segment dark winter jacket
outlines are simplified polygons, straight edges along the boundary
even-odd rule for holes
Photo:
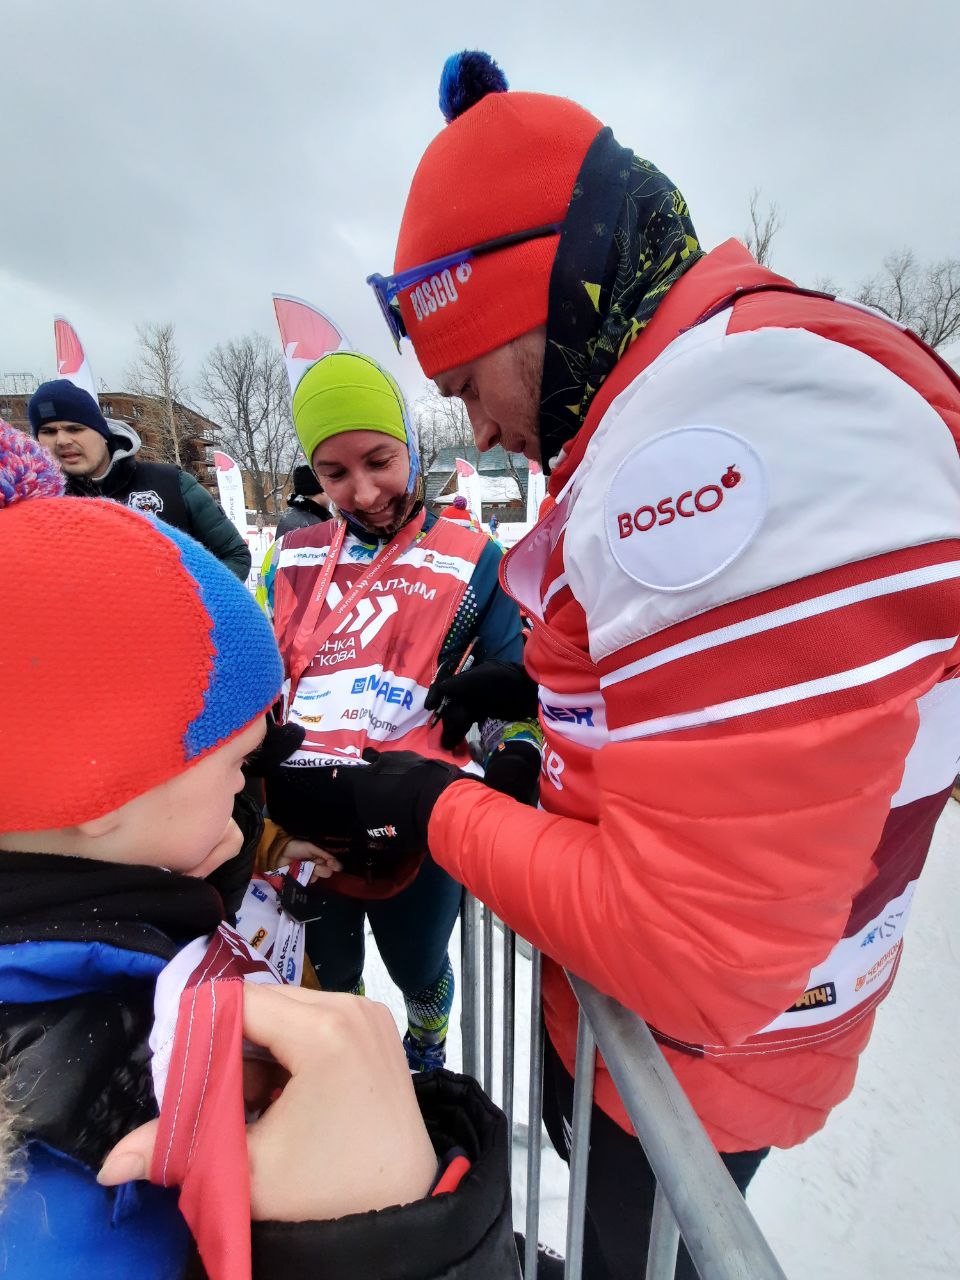
[[[306,527],[330,520],[332,516],[329,510],[321,504],[313,501],[307,496],[295,493],[288,499],[288,510],[280,516],[277,524],[275,537],[279,538],[294,529]]]
[[[177,1205],[177,1192],[139,1183],[108,1190],[96,1184],[96,1171],[119,1138],[157,1114],[148,1062],[156,977],[182,945],[232,917],[243,896],[262,829],[260,809],[242,794],[233,811],[245,837],[242,851],[205,882],[153,868],[39,854],[0,852],[0,1072],[23,1150],[26,1178],[10,1187],[0,1211],[0,1271],[6,1280],[135,1275],[138,1280],[179,1280],[192,1272],[193,1245]]]
[[[223,913],[219,895],[203,882],[144,867],[124,866],[40,854],[0,852],[0,1064],[23,1153],[25,1179],[9,1188],[0,1215],[4,1276],[10,1280],[60,1280],[67,1276],[136,1276],[138,1280],[182,1280],[193,1248],[173,1191],[137,1183],[110,1190],[96,1184],[96,1171],[115,1141],[157,1114],[150,1080],[148,1038],[153,1020],[154,986],[159,973],[183,943],[216,927]]]
[[[156,977],[185,941],[209,932],[238,905],[260,830],[258,816],[242,796],[235,814],[247,837],[242,854],[216,873],[217,886],[150,867],[124,866],[40,854],[0,852],[0,1066],[23,1151],[26,1178],[10,1186],[0,1212],[0,1268],[5,1280],[62,1280],[75,1276],[136,1276],[137,1280],[181,1280],[199,1273],[194,1248],[177,1206],[177,1192],[141,1183],[101,1189],[94,1177],[107,1152],[124,1134],[157,1114],[150,1077],[148,1045]],[[323,1223],[254,1224],[254,1280],[375,1277],[379,1280],[491,1280],[518,1275],[510,1217],[505,1119],[472,1082],[443,1072],[415,1081],[424,1116],[438,1154],[461,1146],[474,1163],[456,1192],[400,1208]]]
[[[139,460],[136,456],[141,446],[139,434],[127,424],[111,420],[111,464],[106,474],[97,480],[68,480],[67,493],[77,496],[102,496],[154,515],[170,525],[182,530],[200,542],[242,581],[249,575],[251,561],[250,552],[239,532],[218,504],[193,476],[173,465]]]
[[[455,1146],[463,1149],[473,1163],[456,1191],[398,1207],[322,1222],[253,1224],[253,1276],[299,1280],[514,1280],[520,1273],[511,1215],[511,1199],[507,1168],[508,1133],[506,1119],[472,1079],[438,1070],[413,1078],[418,1100],[432,1142],[440,1159]]]

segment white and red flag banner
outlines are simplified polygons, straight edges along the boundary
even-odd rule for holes
[[[528,482],[526,512],[527,523],[533,525],[537,520],[540,506],[545,496],[546,488],[545,478],[542,468],[538,462],[530,461],[528,465]]]
[[[350,350],[350,344],[338,326],[319,309],[300,299],[285,295],[273,294],[273,303],[281,338],[292,397],[302,378],[309,368],[324,356],[338,350]]]
[[[462,495],[466,500],[468,508],[477,520],[478,524],[482,524],[482,497],[481,478],[476,468],[469,462],[458,457],[456,461],[458,494]]]
[[[90,394],[96,403],[98,401],[96,383],[77,332],[64,316],[56,316],[54,320],[54,329],[58,377],[66,379]]]
[[[228,517],[245,539],[247,535],[247,522],[242,473],[236,461],[224,452],[216,450],[214,455],[220,503]]]

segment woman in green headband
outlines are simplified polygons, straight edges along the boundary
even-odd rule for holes
[[[369,920],[386,968],[404,995],[409,1023],[404,1043],[411,1068],[442,1066],[454,985],[447,944],[460,907],[461,888],[417,841],[402,849],[403,833],[359,817],[360,835],[352,842],[343,815],[326,798],[330,766],[360,766],[363,751],[409,751],[481,774],[464,743],[470,717],[454,727],[431,714],[430,687],[472,655],[476,671],[517,677],[523,654],[518,609],[498,584],[500,552],[484,533],[426,512],[417,450],[401,391],[393,378],[365,355],[340,350],[316,362],[299,381],[293,399],[294,423],[303,450],[335,508],[338,519],[286,534],[274,545],[265,576],[265,593],[287,674],[286,720],[304,731],[302,746],[268,778],[267,797],[271,816],[286,831],[334,853],[343,869],[311,887],[305,946],[324,990],[362,990],[365,918]],[[488,721],[485,700],[480,719],[489,782],[509,774],[512,788],[534,798],[540,762],[536,721]]]
[[[330,499],[353,527],[380,540],[393,536],[423,505],[423,485],[417,450],[409,426],[404,398],[396,381],[370,358],[354,352],[335,352],[316,363],[301,379],[293,399],[294,423],[302,448]]]

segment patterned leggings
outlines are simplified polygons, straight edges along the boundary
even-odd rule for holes
[[[462,887],[427,856],[414,882],[391,899],[366,902],[331,893],[319,908],[319,915],[306,926],[306,947],[322,989],[334,991],[357,991],[362,978],[364,959],[364,920],[369,918],[378,949],[390,976],[404,996],[411,1033],[423,1044],[437,1043],[445,1037],[454,993],[454,979],[447,948],[460,906]]]

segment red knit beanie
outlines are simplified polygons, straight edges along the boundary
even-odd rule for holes
[[[466,499],[461,495],[457,495],[454,499],[443,508],[443,517],[450,520],[461,521],[473,526],[474,520],[468,508]]]
[[[487,240],[563,220],[585,154],[602,125],[594,116],[568,99],[540,94],[499,91],[489,84],[460,95],[453,107],[454,118],[427,148],[414,177],[401,224],[394,270],[399,272]],[[434,310],[413,303],[414,286],[398,295],[402,316],[423,370],[428,377],[470,361],[547,322],[549,280],[559,238],[555,234],[482,256],[453,273],[455,299],[449,289]],[[460,54],[449,60],[444,72],[443,95],[452,63],[481,58],[496,70],[505,89],[502,74],[485,54]]]
[[[269,623],[244,585],[188,535],[110,500],[55,496],[63,489],[54,461],[31,438],[0,421],[0,538],[9,588],[0,667],[0,831],[7,833],[68,827],[100,817],[182,773],[262,716],[281,690],[282,668]]]

